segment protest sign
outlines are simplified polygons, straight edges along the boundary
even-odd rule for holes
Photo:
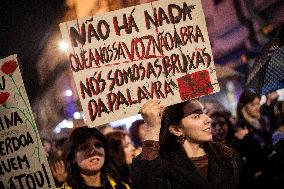
[[[70,47],[67,52],[82,106],[87,118],[88,125],[94,126],[106,123],[136,114],[142,105],[149,99],[161,99],[163,104],[169,105],[219,91],[211,48],[206,26],[205,19],[200,0],[184,0],[180,1],[163,0],[127,8],[100,15],[87,17],[83,19],[60,23],[61,34],[65,42],[69,43]]]
[[[12,55],[4,59],[0,60],[0,188],[11,189],[16,189],[55,188],[54,182],[50,171],[48,163],[44,154],[41,142],[33,116],[19,68],[16,55]]]

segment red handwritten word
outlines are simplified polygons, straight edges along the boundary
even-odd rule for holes
[[[131,12],[130,16],[128,18],[126,14],[123,14],[123,24],[121,25],[120,26],[118,20],[117,16],[113,17],[113,24],[116,34],[116,35],[120,36],[121,34],[121,30],[125,29],[126,34],[131,34],[132,32],[132,28],[133,28],[137,31],[135,32],[139,32],[139,29],[136,23],[134,18],[133,13],[135,11],[135,7]]]

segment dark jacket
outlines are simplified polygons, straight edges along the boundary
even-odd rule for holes
[[[192,161],[188,158],[183,150],[177,150],[161,157],[161,156],[152,161],[146,160],[141,160],[139,156],[134,160],[133,165],[133,185],[135,189],[151,189],[149,188],[158,189],[229,189],[233,189],[237,187],[239,178],[238,164],[236,160],[236,154],[226,155],[222,157],[218,154],[218,150],[216,150],[209,148],[206,150],[209,156],[208,165],[209,163],[208,171],[208,175],[206,179],[198,173]],[[230,161],[234,163],[230,165],[228,163]]]
[[[248,128],[249,132],[244,138],[240,140],[236,140],[232,147],[238,151],[243,162],[243,171],[241,181],[241,188],[251,188],[266,189],[267,180],[263,178],[263,172],[267,169],[268,163],[268,157],[270,153],[271,155],[272,149],[271,139],[271,135],[264,117],[259,120],[261,128],[256,129],[246,121],[241,119],[237,124],[237,127]]]
[[[130,189],[130,188],[127,184],[122,182],[118,183],[111,177],[109,176],[107,176],[107,185],[109,186],[103,188],[110,188],[117,189],[121,188],[126,189]],[[68,183],[64,183],[61,187],[57,187],[56,189],[71,189],[73,188],[69,186]],[[82,186],[82,188],[90,188],[92,187],[87,187]]]
[[[284,141],[282,138],[275,146],[275,150],[271,156],[270,155],[268,169],[265,173],[265,177],[268,181],[268,186],[265,187],[268,189],[283,189],[284,185]]]

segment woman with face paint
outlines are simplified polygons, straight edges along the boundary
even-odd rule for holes
[[[95,128],[89,128],[86,126],[77,128],[71,133],[69,140],[69,148],[67,154],[67,158],[66,167],[68,176],[67,178],[67,182],[63,184],[62,189],[123,189],[127,189],[130,187],[128,185],[122,182],[110,174],[109,167],[109,157],[108,146],[106,138]]]
[[[142,188],[169,189],[207,189],[211,188],[226,189],[230,189],[237,188],[238,184],[239,174],[237,156],[233,150],[221,143],[216,143],[212,142],[211,125],[211,119],[205,114],[203,105],[197,100],[188,101],[170,106],[165,108],[161,105],[159,100],[151,100],[144,104],[140,111],[147,125],[146,132],[146,139],[143,143],[141,156],[134,159],[132,168],[133,174],[133,187],[138,189]]]

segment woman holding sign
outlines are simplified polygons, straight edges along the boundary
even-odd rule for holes
[[[69,151],[67,155],[67,162],[66,164],[68,176],[67,181],[60,189],[129,189],[128,185],[115,178],[110,174],[108,170],[109,158],[108,146],[106,138],[95,128],[89,128],[85,126],[84,127],[76,128],[72,133],[69,140]]]
[[[216,143],[212,142],[211,125],[211,119],[204,113],[204,109],[200,101],[194,100],[173,105],[164,109],[159,100],[153,100],[146,103],[141,109],[141,113],[147,125],[146,134],[146,139],[143,143],[141,156],[134,160],[133,165],[133,186],[138,189],[141,188],[166,189],[170,188],[181,189],[185,188],[196,189],[210,188],[227,189],[236,188],[238,184],[239,176],[238,162],[234,151],[228,147],[220,143]]]

